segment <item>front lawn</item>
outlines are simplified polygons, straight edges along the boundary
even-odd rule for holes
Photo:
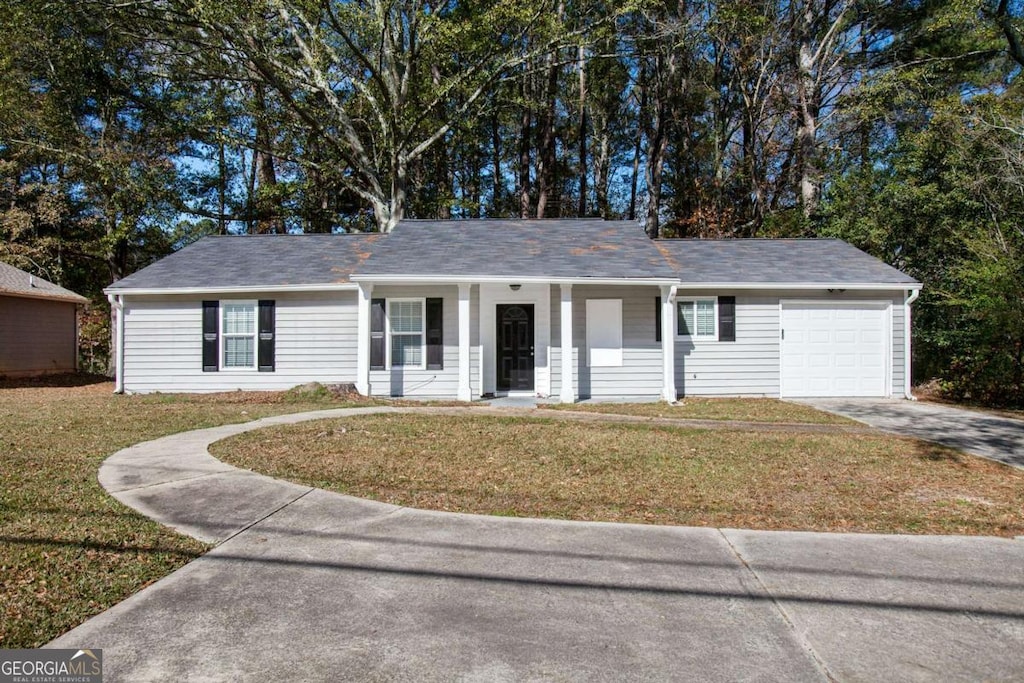
[[[171,433],[243,421],[276,414],[344,405],[324,390],[283,393],[237,393],[202,396],[159,395],[115,397],[112,384],[103,380],[75,377],[29,383],[0,383],[0,591],[0,648],[27,648],[39,646],[176,569],[208,549],[205,545],[168,529],[123,506],[107,494],[97,482],[98,465],[110,454],[129,445]]]
[[[419,414],[351,417],[254,431],[214,444],[213,455],[232,464],[303,484],[410,507],[500,515],[743,528],[908,533],[1018,535],[1024,533],[1024,472],[915,440],[884,435],[707,430],[637,423],[582,423],[564,420]]]
[[[855,421],[802,405],[769,398],[759,399],[735,398],[684,398],[675,405],[659,402],[619,404],[609,403],[545,404],[538,407],[544,409],[626,415],[658,418],[789,423],[856,425]]]

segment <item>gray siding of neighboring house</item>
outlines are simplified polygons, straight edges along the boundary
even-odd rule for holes
[[[370,395],[453,399],[457,398],[459,373],[458,362],[459,351],[458,286],[395,286],[374,286],[372,298],[409,298],[422,299],[439,297],[443,299],[442,309],[443,342],[444,348],[442,369],[420,369],[396,367],[386,370],[370,370]],[[470,366],[471,395],[479,396],[479,300],[479,287],[473,286],[470,292]]]
[[[677,336],[675,366],[676,389],[679,396],[760,396],[778,397],[780,393],[780,300],[793,300],[892,301],[891,384],[892,396],[902,396],[904,391],[904,296],[902,291],[849,291],[833,294],[800,290],[732,291],[690,291],[680,288],[676,299],[729,295],[736,296],[736,342],[694,342]]]
[[[656,299],[659,295],[658,287],[575,285],[573,291],[573,378],[579,398],[613,399],[626,397],[655,398],[660,396],[662,388],[662,358],[661,343],[656,340]],[[622,299],[623,345],[623,362],[621,367],[588,367],[586,349],[586,299]],[[554,284],[551,288],[551,395],[557,397],[560,392],[561,336],[560,287]]]
[[[125,297],[124,388],[130,392],[207,392],[236,390],[279,390],[310,382],[335,383],[354,382],[356,376],[357,296],[355,291],[317,293],[267,293],[244,296],[221,297],[221,301],[271,299],[276,301],[275,371],[223,369],[217,372],[202,372],[202,300],[214,300],[216,296],[195,297],[167,296]]]
[[[77,307],[74,303],[22,297],[0,296],[0,376],[16,377],[65,372],[73,372],[76,368],[77,340]]]

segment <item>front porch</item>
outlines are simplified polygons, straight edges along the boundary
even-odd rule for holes
[[[505,396],[535,397],[569,403],[582,399],[608,400],[626,396],[674,401],[676,396],[674,374],[674,286],[648,281],[501,279],[396,281],[392,279],[358,282],[356,387],[362,395],[423,397],[466,401]]]

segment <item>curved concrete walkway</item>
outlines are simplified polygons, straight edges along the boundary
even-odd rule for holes
[[[206,450],[211,442],[248,430],[318,418],[400,410],[374,407],[288,415],[165,437],[118,452],[101,466],[100,482],[121,501],[190,535],[219,544],[211,552],[54,641],[51,647],[104,648],[105,680],[394,680],[398,681],[641,680],[1019,680],[1024,669],[1024,541],[992,538],[849,535],[646,526],[487,517],[414,510],[347,497],[238,470],[212,458]]]

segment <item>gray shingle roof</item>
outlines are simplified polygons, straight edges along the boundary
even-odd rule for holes
[[[6,295],[64,301],[84,304],[88,301],[85,297],[3,262],[0,262],[0,295]]]
[[[108,290],[150,289],[274,287],[305,285],[345,284],[358,265],[368,257],[373,244],[385,236],[377,234],[304,234],[298,235],[212,236],[202,239],[113,284]]]
[[[654,242],[684,284],[744,283],[763,284],[793,283],[850,284],[883,284],[910,285],[919,283],[911,277],[843,241],[835,239],[662,239]]]
[[[110,286],[108,291],[144,290],[266,288],[350,283],[351,276],[422,276],[597,279],[679,279],[685,284],[747,283],[754,284],[892,284],[899,287],[918,283],[914,279],[840,240],[743,239],[721,240],[687,239],[649,240],[637,223],[593,220],[525,221],[511,220],[474,220],[470,221],[405,221],[391,234],[219,236],[205,238]],[[0,268],[0,292],[6,277]],[[21,281],[27,287],[28,274],[21,273]]]
[[[376,244],[372,256],[356,271],[360,275],[425,275],[574,278],[674,278],[675,274],[638,223],[621,221],[581,220],[466,220],[462,221],[404,221],[385,239]]]

